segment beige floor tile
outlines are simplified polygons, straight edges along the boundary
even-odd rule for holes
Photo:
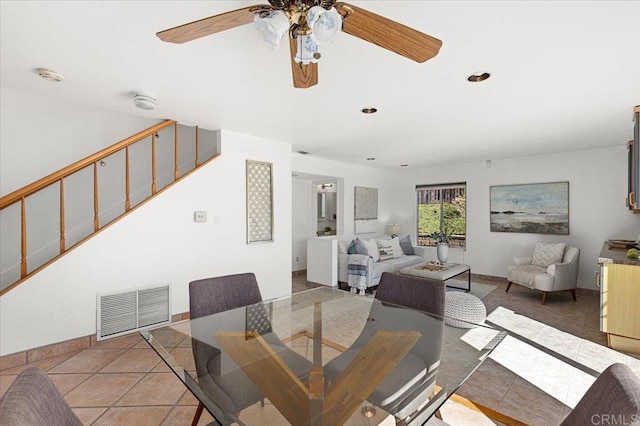
[[[164,405],[174,405],[182,396],[186,388],[177,378],[173,373],[150,373],[141,380],[121,398],[118,401],[115,405],[120,406]]]
[[[183,395],[178,402],[178,405],[188,405],[197,406],[199,402],[197,398],[193,395],[191,391],[187,390]]]
[[[119,373],[117,374],[97,374],[92,376],[66,395],[65,398],[71,407],[96,407],[111,406],[140,380],[145,375],[140,373]]]
[[[111,362],[123,353],[124,349],[85,349],[67,360],[59,364],[47,372],[51,373],[95,373]]]
[[[53,382],[60,392],[64,395],[68,393],[90,377],[91,377],[91,374],[83,373],[85,374],[49,374],[49,376]]]
[[[73,408],[72,410],[84,425],[90,425],[94,423],[103,413],[107,411],[107,407],[100,407],[98,408]]]
[[[196,406],[175,406],[171,411],[162,423],[162,426],[182,426],[191,424],[196,410]]]
[[[527,416],[534,418],[539,417],[547,420],[547,424],[558,424],[564,408],[564,404],[543,392],[527,381],[517,376],[496,411],[498,411],[518,419],[528,422]]]
[[[171,409],[173,407],[115,407],[107,410],[94,424],[96,426],[112,426],[130,425],[141,426],[153,426],[161,424]]]
[[[3,396],[6,391],[11,385],[17,376],[18,375],[0,375],[0,397],[2,394]]]
[[[101,372],[105,373],[112,372],[149,372],[162,361],[161,359],[153,349],[129,349],[124,353],[103,368]]]

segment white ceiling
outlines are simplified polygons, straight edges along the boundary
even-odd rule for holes
[[[0,85],[84,104],[157,118],[170,118],[212,129],[221,128],[291,143],[294,151],[305,150],[318,157],[395,170],[403,163],[413,168],[622,145],[632,138],[632,108],[640,102],[640,1],[355,1],[351,3],[441,39],[444,44],[436,58],[419,64],[344,33],[331,44],[323,47],[319,70],[319,85],[308,89],[293,89],[286,42],[279,50],[270,50],[250,24],[181,45],[161,42],[155,35],[157,31],[259,2],[244,1],[0,1]],[[131,93],[142,88],[158,94],[158,107],[149,113],[133,107]],[[34,70],[42,66],[65,74],[64,83],[51,83],[39,78]],[[489,71],[493,77],[482,83],[467,83],[466,76],[479,71]],[[367,116],[359,111],[366,106],[377,106],[379,113]]]

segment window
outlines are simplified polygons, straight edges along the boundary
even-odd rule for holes
[[[450,236],[449,246],[454,247],[466,247],[466,183],[456,183],[454,184],[426,185],[416,186],[417,202],[417,233],[419,246],[430,246],[438,244],[435,240],[429,237],[433,232],[444,232]]]

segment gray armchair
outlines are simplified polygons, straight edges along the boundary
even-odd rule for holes
[[[32,366],[18,375],[0,401],[0,425],[7,426],[41,425],[60,426],[82,426],[81,422],[68,405],[62,395],[45,372]]]
[[[618,363],[610,366],[604,370],[570,413],[561,424],[561,426],[579,426],[593,424],[637,424],[640,420],[640,380],[628,366]]]
[[[570,291],[575,302],[576,294],[575,290],[577,283],[580,250],[576,247],[566,246],[561,261],[547,266],[541,266],[534,261],[532,257],[518,257],[514,258],[515,265],[507,266],[507,273],[508,285],[506,291],[508,292],[512,284],[518,284],[534,290],[542,291],[542,304],[545,304],[547,293],[557,291]]]

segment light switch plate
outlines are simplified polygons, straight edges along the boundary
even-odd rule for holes
[[[207,212],[205,211],[195,211],[194,214],[194,221],[198,223],[202,223],[207,222]]]

